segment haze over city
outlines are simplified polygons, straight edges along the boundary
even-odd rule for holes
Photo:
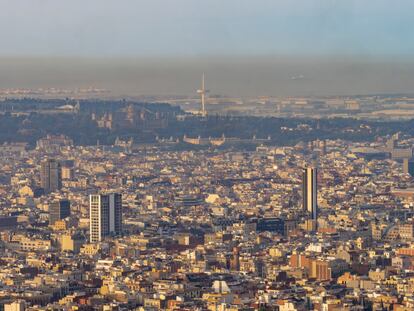
[[[411,80],[414,75],[414,41],[412,12],[414,8],[412,1],[398,0],[391,7],[388,1],[335,1],[331,0],[291,1],[221,1],[217,0],[203,1],[180,0],[174,1],[107,1],[36,1],[4,1],[0,15],[0,35],[4,43],[0,51],[0,81],[3,88],[93,87],[109,89],[112,96],[161,95],[190,95],[202,70],[206,72],[209,84],[214,93],[233,96],[344,95],[382,93],[411,93]]]
[[[214,94],[245,97],[264,96],[295,96],[350,95],[413,93],[411,82],[414,78],[414,62],[404,59],[400,60],[347,57],[324,58],[318,57],[255,57],[169,58],[135,58],[109,59],[103,58],[87,59],[43,58],[37,59],[27,58],[0,59],[0,83],[3,88],[38,88],[53,87],[64,88],[95,87],[108,89],[111,96],[168,95],[195,95],[194,90],[198,87],[201,73],[206,72],[208,86]]]
[[[0,0],[0,223],[0,311],[413,311],[414,305],[414,2],[410,0],[181,0]]]

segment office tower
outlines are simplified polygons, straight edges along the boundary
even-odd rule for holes
[[[61,220],[65,218],[70,216],[70,201],[68,200],[61,200],[56,202],[52,202],[49,206],[49,225],[53,225],[56,221]]]
[[[403,173],[406,174],[410,174],[410,176],[414,176],[414,159],[404,158],[403,161]]]
[[[113,194],[99,195],[101,194],[94,195],[90,195],[90,242],[92,243],[101,241],[104,237],[112,235],[119,235],[122,231],[122,195],[117,193],[111,193]]]
[[[41,188],[43,188],[46,193],[52,192],[61,189],[62,184],[61,171],[60,163],[56,160],[52,159],[49,159],[41,163]]]
[[[311,219],[317,221],[317,169],[312,167],[304,169],[303,176],[303,209],[311,215]]]
[[[409,160],[408,158],[404,158],[403,161],[403,172],[404,174],[408,174],[409,173],[408,170],[408,166]]]

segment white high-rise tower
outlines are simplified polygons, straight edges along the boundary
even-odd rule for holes
[[[115,193],[104,195],[102,194],[90,195],[90,242],[93,243],[101,241],[104,237],[112,235],[118,235],[122,233],[122,198],[121,194]]]
[[[303,188],[303,209],[310,214],[312,220],[316,221],[318,216],[317,197],[317,168],[312,167],[304,168],[303,177],[303,182],[302,186]]]
[[[197,90],[197,94],[198,92],[201,96],[201,114],[203,117],[207,116],[207,112],[205,108],[205,100],[206,95],[209,91],[205,89],[205,76],[203,72],[202,78],[202,82],[201,89]]]

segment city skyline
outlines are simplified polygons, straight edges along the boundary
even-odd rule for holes
[[[414,310],[414,86],[414,2],[410,0],[202,0],[66,0],[0,0],[0,173],[0,310],[13,311],[406,311]]]

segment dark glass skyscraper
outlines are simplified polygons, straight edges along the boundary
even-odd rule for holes
[[[41,186],[44,190],[46,193],[53,192],[62,188],[61,168],[60,163],[56,160],[52,159],[49,159],[41,163]]]
[[[403,172],[406,174],[408,174],[413,177],[414,175],[414,160],[413,158],[409,159],[410,158],[404,158],[403,161]]]
[[[70,201],[68,200],[61,200],[56,202],[52,202],[49,206],[49,225],[53,225],[56,221],[61,220],[69,216],[70,216]]]
[[[304,168],[303,177],[303,181],[302,185],[303,189],[303,209],[308,212],[311,216],[311,220],[317,220],[317,216],[318,212],[317,207],[317,169],[310,167],[305,169]]]

